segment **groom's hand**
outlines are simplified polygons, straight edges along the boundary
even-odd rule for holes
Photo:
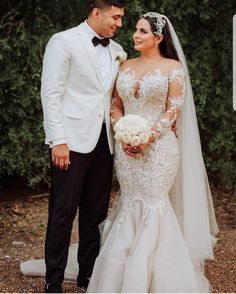
[[[69,157],[69,149],[67,144],[61,144],[52,147],[52,161],[54,165],[62,170],[68,170],[70,162]]]
[[[176,121],[172,124],[171,129],[175,134],[176,138],[178,138],[177,130],[177,126]]]

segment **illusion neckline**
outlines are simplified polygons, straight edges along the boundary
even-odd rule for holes
[[[156,68],[152,70],[147,72],[139,78],[136,77],[136,74],[134,70],[129,66],[130,67],[128,67],[124,69],[120,69],[120,73],[123,73],[128,72],[126,73],[131,73],[133,76],[134,81],[139,82],[143,81],[147,76],[151,76],[155,74],[157,72],[158,72],[163,76],[168,77],[173,70],[178,68],[174,68],[168,73],[163,73],[158,66],[157,68]]]

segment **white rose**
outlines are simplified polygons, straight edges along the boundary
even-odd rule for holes
[[[130,126],[129,131],[132,136],[137,136],[138,132],[138,129],[135,127],[131,127]]]
[[[137,136],[133,136],[130,142],[131,146],[139,146],[141,142],[140,141],[139,137]]]
[[[122,140],[122,137],[120,133],[116,133],[114,137],[114,139],[118,141],[119,142],[123,141]]]
[[[122,140],[125,144],[129,144],[131,140],[131,135],[127,132],[123,132],[122,136]]]
[[[119,60],[120,63],[122,63],[126,61],[127,57],[127,53],[123,51],[119,51],[117,54],[117,56],[115,60]]]
[[[148,143],[149,138],[148,134],[144,133],[140,133],[139,136],[141,144],[145,144]]]

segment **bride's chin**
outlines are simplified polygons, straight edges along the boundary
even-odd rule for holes
[[[134,45],[134,49],[137,51],[142,51],[139,45]]]

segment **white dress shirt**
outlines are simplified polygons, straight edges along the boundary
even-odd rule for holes
[[[102,76],[103,78],[103,83],[105,89],[108,83],[112,67],[111,57],[109,49],[109,46],[105,47],[100,44],[95,47],[95,48],[97,52]],[[88,25],[87,21],[85,21],[82,25],[88,34],[92,42],[93,37],[97,36],[100,40],[102,38]]]
[[[110,72],[111,74],[112,64],[111,55],[108,47],[109,46],[105,47],[100,44],[95,47],[97,53],[101,71],[103,84],[104,88],[106,88],[109,80]],[[93,37],[97,37],[101,39],[101,37],[91,28],[87,22],[87,20],[85,20],[82,24],[82,25],[84,29],[88,34],[88,35],[92,42]],[[61,139],[54,140],[51,145],[50,147],[51,147],[62,144],[66,144],[66,138],[59,138]],[[104,112],[105,114],[105,109]]]

